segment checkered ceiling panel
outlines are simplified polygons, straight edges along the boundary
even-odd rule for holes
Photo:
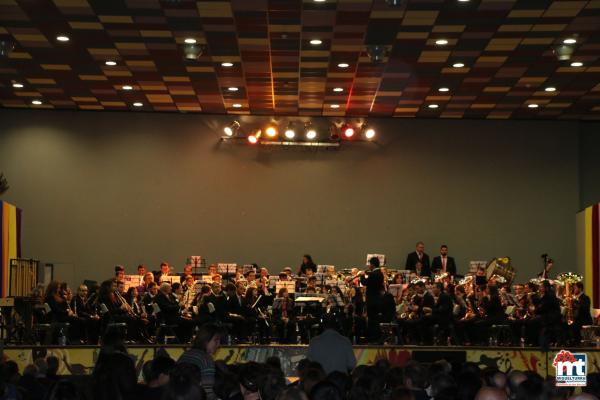
[[[229,114],[453,118],[600,119],[600,0],[579,1],[573,0],[406,0],[394,8],[385,0],[260,0],[204,1],[177,0],[0,0],[0,39],[12,41],[16,46],[7,58],[0,59],[0,103],[1,107],[186,112]],[[197,60],[184,59],[185,38],[193,38],[204,50]],[[573,52],[569,60],[559,60],[554,51],[566,38],[577,41],[562,50]],[[380,62],[372,62],[368,48],[375,45],[384,46]],[[56,40],[60,34],[69,37],[69,42]]]

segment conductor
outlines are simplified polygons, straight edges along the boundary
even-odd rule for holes
[[[361,284],[366,286],[366,299],[368,323],[368,330],[369,342],[376,342],[380,336],[380,331],[379,327],[381,307],[383,298],[384,286],[384,278],[380,268],[380,260],[376,257],[372,257],[369,261],[369,271],[368,276],[363,272],[361,272]]]

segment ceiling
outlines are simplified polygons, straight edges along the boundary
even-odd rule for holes
[[[581,1],[521,0],[407,0],[398,7],[390,7],[385,0],[234,0],[230,1],[148,0],[0,0],[0,39],[14,40],[15,48],[8,58],[0,59],[0,103],[1,107],[97,110],[116,110],[231,114],[449,118],[600,119],[600,0]],[[205,49],[199,60],[185,61],[182,52],[185,38],[194,38]],[[559,62],[552,49],[570,37],[576,39],[571,60]],[[383,62],[372,64],[365,46],[384,45],[388,50]],[[68,42],[57,41],[58,34],[70,37]],[[233,67],[222,67],[222,62],[231,62]],[[574,61],[584,64],[580,67],[570,66]],[[446,45],[435,44],[441,39],[448,41]],[[114,66],[105,65],[105,61],[116,61]],[[21,83],[23,88],[14,88],[13,83]],[[463,62],[462,69],[451,66]],[[318,38],[322,44],[309,43]],[[337,66],[347,62],[347,69]]]

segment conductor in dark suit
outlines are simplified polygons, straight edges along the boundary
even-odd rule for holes
[[[420,262],[422,267],[421,271],[416,272],[421,276],[431,276],[430,261],[429,256],[424,252],[425,248],[423,241],[416,244],[416,250],[408,255],[406,261],[406,270],[416,271],[416,267],[418,262]]]
[[[431,266],[432,273],[442,273],[447,272],[451,276],[456,276],[456,266],[455,261],[453,257],[448,256],[448,246],[444,244],[440,248],[440,255],[433,258]]]
[[[380,260],[376,257],[372,257],[369,261],[369,273],[367,277],[363,271],[361,278],[361,284],[366,286],[366,300],[368,323],[368,334],[370,343],[375,342],[379,339],[380,335],[379,323],[381,318],[384,288],[384,278],[380,268]]]

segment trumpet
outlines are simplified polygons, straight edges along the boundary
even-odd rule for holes
[[[129,316],[135,317],[137,316],[132,308],[125,299],[119,292],[118,290],[114,292],[116,296],[121,303],[121,308],[126,311]]]

